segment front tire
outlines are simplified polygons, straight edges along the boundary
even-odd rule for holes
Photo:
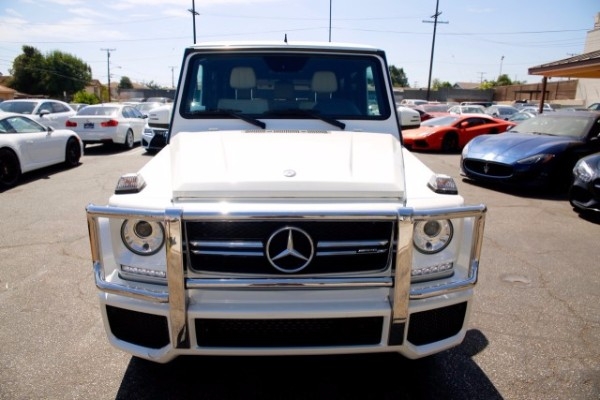
[[[78,166],[80,161],[81,155],[81,150],[80,146],[78,142],[75,138],[70,138],[67,143],[66,147],[65,160],[65,164],[69,167],[73,167]]]
[[[9,188],[15,185],[19,179],[21,174],[20,164],[17,155],[13,151],[6,149],[0,149],[0,188]]]
[[[458,151],[458,138],[456,134],[457,133],[447,133],[444,137],[442,141],[442,151],[446,153],[454,153]]]

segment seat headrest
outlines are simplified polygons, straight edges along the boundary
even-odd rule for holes
[[[313,76],[311,86],[311,90],[318,93],[332,93],[337,91],[337,80],[335,74],[331,71],[316,71]]]
[[[254,70],[250,67],[234,67],[231,72],[230,79],[230,86],[235,89],[251,89],[256,87],[256,78]]]

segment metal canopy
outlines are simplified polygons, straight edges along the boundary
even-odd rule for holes
[[[546,78],[551,77],[580,78],[600,78],[600,50],[587,53],[540,65],[529,68],[528,71],[529,75],[541,75]]]
[[[539,75],[543,76],[542,81],[542,94],[538,111],[542,114],[545,100],[545,93],[548,78],[554,77],[577,78],[600,78],[600,50],[597,50],[568,58],[529,68],[528,71],[529,75]]]

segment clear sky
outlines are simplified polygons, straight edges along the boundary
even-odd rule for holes
[[[135,82],[152,82],[168,87],[177,82],[183,49],[194,42],[194,27],[191,9],[195,7],[196,42],[230,40],[283,40],[286,33],[289,41],[330,41],[369,44],[386,50],[389,64],[404,69],[411,87],[426,87],[429,78],[436,0],[111,0],[0,0],[0,74],[9,75],[14,58],[21,54],[25,44],[35,47],[44,54],[57,50],[71,54],[91,66],[94,78],[106,83],[110,64],[111,82],[117,82],[125,75]],[[600,10],[600,2],[596,0],[511,0],[492,1],[472,0],[439,0],[438,15],[431,78],[452,83],[495,80],[501,72],[512,79],[532,83],[541,81],[541,77],[527,75],[528,68],[583,53],[587,32],[593,29],[595,16]]]

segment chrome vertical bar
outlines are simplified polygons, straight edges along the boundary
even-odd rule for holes
[[[183,264],[182,245],[183,236],[182,221],[182,210],[168,209],[165,216],[166,234],[167,274],[167,279],[169,291],[169,325],[171,340],[175,348],[189,347],[187,323],[187,298],[185,288],[185,280]]]

